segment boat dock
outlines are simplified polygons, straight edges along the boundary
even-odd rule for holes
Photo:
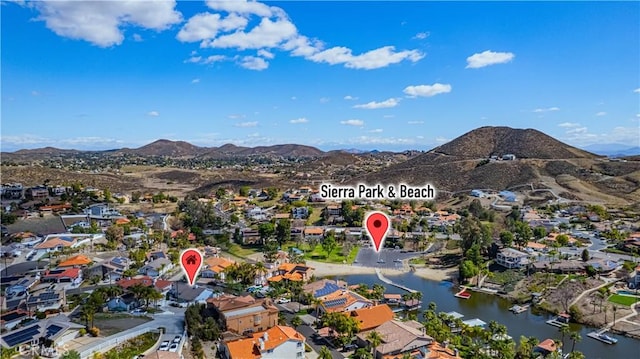
[[[605,328],[601,330],[588,333],[587,336],[591,338],[602,342],[608,344],[612,345],[617,343],[618,339],[611,337],[605,333],[609,330]]]
[[[509,310],[515,314],[519,314],[527,311],[529,307],[529,305],[519,306],[521,305],[513,305]]]
[[[468,292],[466,287],[463,287],[458,293],[454,294],[454,296],[460,298],[465,299],[469,299],[471,296],[472,295]]]
[[[565,314],[566,313],[561,313],[561,314],[551,319],[546,321],[546,325],[547,324],[560,328],[564,327],[569,325],[569,321],[570,319],[569,315]]]
[[[375,271],[378,278],[380,280],[385,283],[396,287],[404,290],[411,293],[414,293],[419,292],[415,290],[400,284],[394,282],[387,278],[383,275],[382,274],[379,268],[376,268]]]

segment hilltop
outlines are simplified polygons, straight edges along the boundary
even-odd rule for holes
[[[560,193],[569,193],[577,199],[616,202],[621,198],[623,202],[640,200],[640,162],[633,161],[621,162],[611,162],[605,158],[571,146],[534,129],[515,129],[507,127],[482,127],[471,131],[443,145],[401,163],[389,166],[374,173],[355,178],[350,182],[383,183],[395,183],[402,182],[419,185],[429,182],[442,192],[468,191],[474,188],[500,190],[528,184],[536,188],[551,188]],[[515,154],[515,160],[501,160],[502,155]],[[495,155],[499,159],[490,159]]]

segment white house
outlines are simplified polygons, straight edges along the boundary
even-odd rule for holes
[[[496,262],[504,267],[511,269],[516,268],[520,268],[529,263],[527,258],[529,254],[510,248],[505,248],[498,252],[496,259]]]
[[[151,261],[139,269],[138,273],[149,276],[149,277],[154,278],[161,276],[174,267],[172,263],[168,258],[159,258]]]
[[[305,346],[306,338],[293,328],[286,326],[276,326],[262,332],[255,333],[249,338],[244,338],[228,341],[221,344],[220,349],[221,356],[226,359],[262,358],[265,359],[301,359],[305,357]]]

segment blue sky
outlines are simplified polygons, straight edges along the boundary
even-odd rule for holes
[[[478,127],[488,125],[534,128],[573,145],[616,143],[640,146],[640,3],[560,2],[332,2],[158,1],[57,1],[47,2],[2,2],[1,150],[54,146],[61,148],[94,149],[137,147],[161,138],[188,141],[199,146],[219,146],[226,143],[249,146],[288,143],[308,144],[324,149],[348,148],[401,150],[412,149],[427,150]]]

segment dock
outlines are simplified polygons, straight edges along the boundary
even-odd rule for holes
[[[605,328],[601,330],[588,333],[587,336],[591,338],[602,342],[608,344],[612,345],[617,343],[618,339],[611,337],[605,333],[609,330]]]
[[[521,305],[513,305],[509,310],[515,314],[519,314],[527,311],[529,307],[529,305],[519,306]]]
[[[453,296],[464,299],[469,299],[471,296],[471,294],[465,290],[467,290],[467,288],[466,287],[462,287],[464,288],[457,293]]]
[[[376,268],[375,271],[378,278],[380,280],[385,283],[396,287],[404,290],[411,293],[414,293],[419,292],[418,291],[405,286],[401,284],[396,283],[387,278],[383,275],[382,274],[379,268]]]

